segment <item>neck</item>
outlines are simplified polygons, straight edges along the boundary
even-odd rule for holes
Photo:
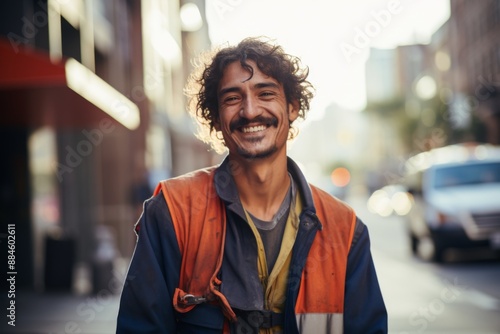
[[[236,161],[236,169],[233,175],[243,207],[254,216],[265,221],[270,221],[278,210],[287,192],[290,185],[290,180],[287,169],[287,160],[285,156],[273,159],[258,159],[250,161]]]

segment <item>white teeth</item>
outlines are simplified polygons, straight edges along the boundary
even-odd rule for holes
[[[258,125],[260,126],[245,127],[241,130],[245,133],[250,133],[255,132],[262,131],[266,129],[266,126],[264,125]]]

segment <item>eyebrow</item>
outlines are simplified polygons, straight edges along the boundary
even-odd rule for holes
[[[257,83],[252,87],[257,89],[268,88],[272,88],[279,89],[280,87],[277,83],[271,82],[260,82],[262,83]],[[235,92],[240,92],[242,88],[235,86],[231,87],[229,87],[221,89],[218,94],[218,96],[222,96],[225,94]]]

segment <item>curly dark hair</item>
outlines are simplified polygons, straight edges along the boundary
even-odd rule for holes
[[[198,137],[205,142],[210,143],[217,152],[223,151],[224,147],[223,139],[216,133],[215,124],[219,118],[218,87],[226,67],[235,61],[239,61],[242,67],[248,70],[250,80],[253,75],[253,69],[248,63],[249,59],[254,62],[262,73],[274,78],[283,85],[285,95],[288,103],[299,103],[299,118],[305,119],[310,106],[310,101],[314,94],[314,88],[307,79],[309,72],[308,67],[301,67],[301,62],[299,58],[285,53],[282,47],[263,37],[252,37],[243,40],[235,46],[229,46],[201,56],[201,62],[195,63],[195,70],[189,79],[185,91],[189,98],[189,112],[198,121],[199,127]],[[290,125],[289,139],[295,137],[297,131]]]

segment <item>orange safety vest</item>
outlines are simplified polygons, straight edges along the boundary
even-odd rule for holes
[[[219,291],[220,281],[217,276],[222,263],[226,230],[226,216],[224,204],[217,194],[214,180],[215,166],[193,172],[179,177],[161,181],[155,189],[154,196],[161,190],[168,206],[182,257],[179,284],[174,294],[173,301],[174,308],[179,312],[184,313],[193,309],[199,300],[218,303],[221,307],[224,314],[228,319],[234,321],[236,317],[224,295]],[[311,186],[316,213],[322,225],[322,230],[317,233],[308,255],[301,279],[296,304],[294,308],[299,331],[303,333],[315,332],[320,328],[328,328],[329,333],[342,333],[345,283],[347,259],[354,232],[356,216],[352,209],[318,188]]]

